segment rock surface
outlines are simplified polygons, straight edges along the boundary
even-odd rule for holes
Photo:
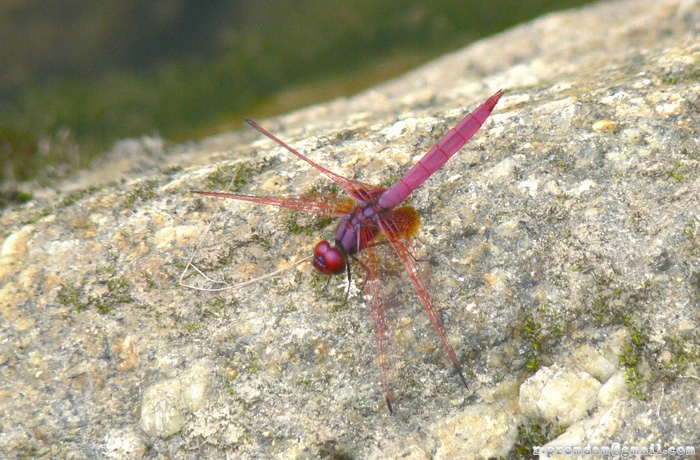
[[[0,215],[0,408],[0,456],[6,458],[445,458],[530,457],[534,445],[700,446],[700,306],[700,6],[696,0],[633,0],[598,4],[585,9],[549,15],[442,58],[373,90],[262,122],[266,128],[335,172],[370,183],[395,180],[452,125],[500,87],[507,92],[476,138],[410,198],[423,220],[418,246],[448,336],[468,373],[469,389],[462,387],[416,298],[387,260],[386,289],[392,289],[390,381],[397,414],[390,416],[382,400],[371,321],[354,285],[347,305],[342,278],[326,283],[301,266],[236,291],[202,292],[180,286],[177,280],[190,259],[215,280],[243,280],[286,264],[332,234],[332,225],[266,207],[194,197],[189,190],[234,188],[250,195],[298,194],[326,185],[324,178],[252,130],[221,135],[197,144],[165,148],[158,139],[129,140],[116,147],[111,163],[55,190],[35,190],[35,201]],[[574,384],[584,375],[588,394],[563,425],[556,422],[557,407],[545,411],[523,410],[537,398],[566,398],[568,388],[526,393],[528,379],[564,368]],[[184,282],[205,284],[207,280],[190,269]]]

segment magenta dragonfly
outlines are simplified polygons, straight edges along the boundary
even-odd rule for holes
[[[370,185],[338,175],[311,160],[250,119],[246,119],[247,123],[290,152],[311,165],[338,185],[350,198],[339,199],[334,195],[318,195],[294,197],[268,197],[252,196],[222,192],[196,191],[202,195],[246,201],[324,216],[332,216],[340,219],[333,244],[325,240],[316,245],[313,258],[313,265],[320,273],[329,275],[347,272],[350,278],[350,259],[355,260],[364,271],[363,292],[371,314],[378,351],[381,382],[387,407],[393,413],[387,374],[386,343],[387,323],[385,313],[385,304],[380,295],[380,262],[375,250],[379,244],[388,244],[401,262],[432,323],[443,346],[465,386],[467,382],[458,359],[438,319],[435,307],[419,277],[415,259],[410,250],[410,239],[418,232],[419,218],[417,211],[411,206],[398,206],[469,141],[487,119],[502,95],[502,91],[498,91],[476,109],[465,117],[439,141],[400,179],[388,188]]]

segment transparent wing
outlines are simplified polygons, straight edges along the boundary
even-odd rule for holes
[[[366,202],[368,196],[373,196],[382,194],[386,190],[385,188],[371,185],[355,180],[346,178],[320,165],[293,148],[253,120],[245,117],[245,121],[261,133],[275,142],[296,156],[309,164],[330,179],[346,192],[350,196],[359,201]]]
[[[186,263],[179,280],[181,285],[198,290],[216,292],[242,288],[270,278],[278,278],[291,281],[298,272],[294,267],[310,271],[314,244],[317,239],[311,235],[326,228],[334,218],[342,215],[354,206],[354,201],[346,197],[329,194],[300,197],[277,198],[271,197],[256,197],[231,193],[203,192],[203,195],[269,205],[293,210],[298,212],[277,211],[268,207],[251,207],[244,212],[224,200],[206,200],[213,208],[204,207],[196,216],[206,218],[209,222],[201,233],[199,240]]]
[[[389,390],[388,375],[387,334],[388,330],[387,319],[384,308],[385,304],[380,287],[379,273],[380,273],[379,261],[376,248],[370,245],[362,252],[362,258],[357,260],[364,271],[363,290],[366,305],[371,319],[377,347],[378,359],[377,358],[380,373],[380,377],[386,403],[390,412],[393,413],[393,409]]]
[[[336,217],[341,217],[352,210],[356,203],[352,199],[332,194],[327,194],[309,195],[297,197],[263,197],[246,195],[224,192],[194,191],[193,193],[207,196],[230,199],[274,206],[282,208],[324,216]]]
[[[443,346],[454,366],[465,387],[467,387],[467,382],[458,359],[440,323],[436,309],[425,288],[420,280],[419,271],[416,265],[416,261],[410,251],[408,245],[409,240],[395,237],[395,229],[388,227],[386,222],[380,221],[380,228],[394,252],[399,259],[414,289],[418,295],[425,310]]]

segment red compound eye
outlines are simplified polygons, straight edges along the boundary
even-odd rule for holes
[[[336,248],[332,247],[328,241],[322,241],[315,246],[314,253],[314,258],[313,265],[320,273],[329,275],[334,274],[340,274],[344,272],[346,265],[345,259],[341,251]]]

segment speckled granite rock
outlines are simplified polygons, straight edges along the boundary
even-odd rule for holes
[[[391,417],[383,404],[370,321],[354,288],[346,305],[340,277],[327,284],[302,267],[237,291],[206,293],[180,287],[177,280],[203,235],[207,236],[193,259],[208,275],[220,279],[251,276],[287,263],[333,231],[315,221],[267,208],[198,198],[187,191],[205,188],[224,189],[235,171],[241,193],[267,195],[302,193],[327,183],[315,172],[251,130],[222,135],[197,144],[167,148],[157,139],[129,140],[116,148],[111,163],[54,190],[35,190],[36,201],[0,215],[0,408],[0,451],[2,458],[472,458],[529,456],[533,445],[603,444],[700,446],[700,381],[698,377],[700,302],[700,7],[697,1],[633,0],[551,15],[480,42],[372,90],[263,122],[266,127],[332,170],[373,184],[396,178],[465,113],[502,87],[507,93],[471,144],[411,197],[423,220],[420,255],[430,258],[430,289],[442,310],[445,329],[469,375],[470,389],[462,388],[410,288],[397,290],[393,312],[391,383],[398,413]],[[521,412],[523,383],[563,368],[575,386],[586,380],[586,407],[561,425],[554,410]],[[569,393],[544,386],[530,397],[552,401]],[[312,236],[289,230],[313,228]],[[190,272],[186,282],[203,281]]]

